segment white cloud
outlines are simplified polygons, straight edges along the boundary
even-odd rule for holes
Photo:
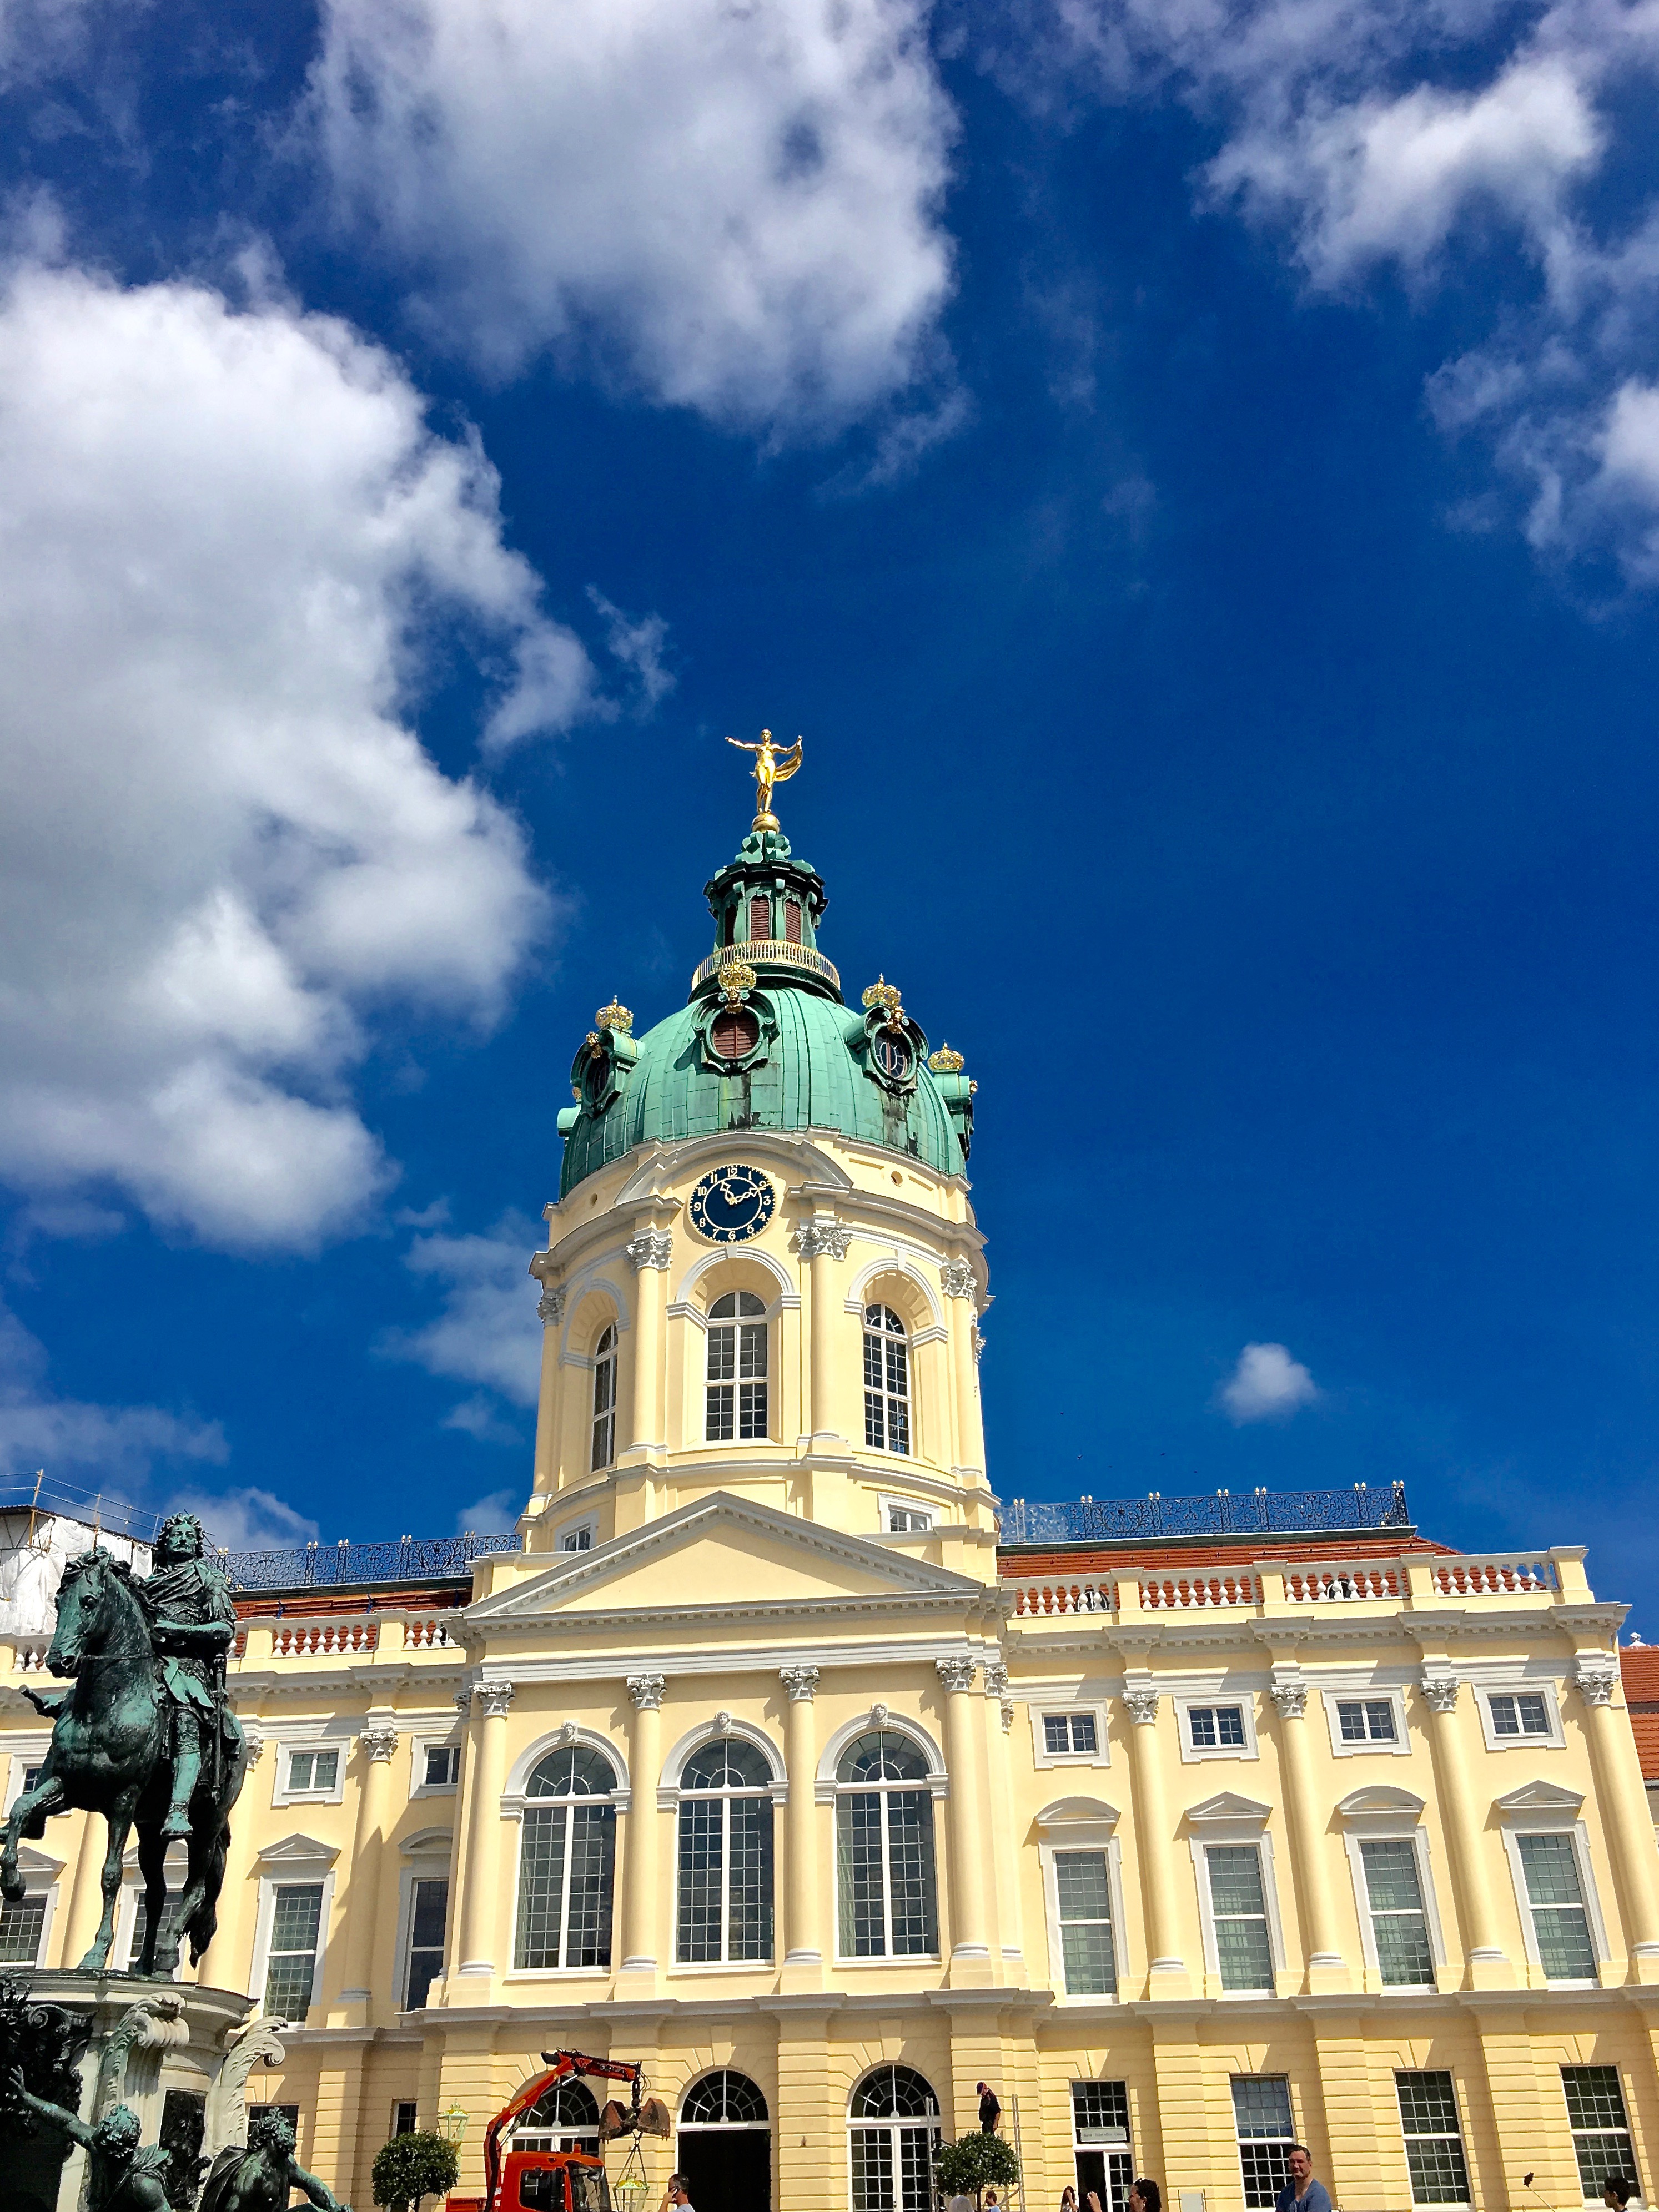
[[[833,426],[866,413],[924,372],[951,278],[951,250],[937,217],[955,121],[927,49],[925,0],[327,0],[312,108],[340,201],[416,274],[425,326],[503,375],[549,346],[562,359],[722,421],[782,430]]]
[[[641,707],[648,714],[675,687],[678,678],[662,665],[669,625],[656,613],[630,618],[593,586],[588,586],[588,598],[606,626],[606,649],[634,675]]]
[[[503,1488],[481,1498],[460,1510],[456,1516],[454,1531],[457,1535],[505,1533],[514,1528],[525,1503],[523,1494],[515,1489]]]
[[[232,1552],[298,1549],[319,1538],[319,1524],[262,1488],[249,1486],[214,1493],[198,1490],[168,1496],[167,1510],[191,1510],[198,1515],[216,1546]]]
[[[191,1462],[222,1463],[229,1454],[220,1425],[148,1406],[109,1406],[59,1397],[50,1389],[46,1349],[6,1307],[0,1304],[0,1472],[9,1478],[27,1477],[43,1468],[50,1480],[92,1492],[106,1492],[130,1500],[142,1496],[152,1468]]]
[[[1219,1392],[1222,1406],[1237,1425],[1261,1419],[1287,1418],[1302,1406],[1315,1401],[1321,1395],[1308,1368],[1293,1358],[1285,1345],[1270,1342],[1250,1342],[1243,1348],[1234,1371]]]
[[[541,1328],[537,1316],[538,1288],[528,1274],[529,1258],[539,1243],[530,1224],[508,1216],[488,1234],[419,1236],[404,1258],[407,1267],[435,1285],[444,1308],[439,1317],[418,1331],[389,1331],[380,1342],[384,1352],[421,1364],[435,1375],[479,1383],[519,1407],[535,1405],[538,1389]],[[479,1420],[490,1418],[476,1398],[460,1402],[447,1424],[480,1434]],[[487,1440],[502,1441],[498,1429]]]
[[[580,645],[540,613],[535,574],[501,543],[495,477],[474,441],[439,439],[397,364],[340,323],[270,303],[239,313],[210,289],[180,282],[124,290],[77,270],[24,265],[0,291],[0,744],[8,796],[0,815],[0,1174],[37,1198],[114,1183],[159,1219],[225,1246],[305,1244],[353,1219],[389,1172],[346,1087],[377,1006],[393,997],[480,1024],[495,1017],[523,952],[549,918],[516,822],[477,784],[442,775],[406,726],[425,625],[440,623],[501,665],[495,744],[568,720],[584,701],[589,671]]]

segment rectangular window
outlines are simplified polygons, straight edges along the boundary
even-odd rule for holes
[[[560,1547],[562,1552],[567,1553],[579,1553],[592,1548],[593,1530],[591,1525],[586,1525],[564,1532],[561,1538]]]
[[[25,1767],[20,1795],[27,1795],[33,1792],[39,1784],[43,1771],[43,1765],[33,1765]]]
[[[1522,1834],[1516,1838],[1528,1895],[1538,1955],[1547,1981],[1595,1979],[1595,1962],[1571,1834]]]
[[[595,1364],[592,1433],[591,1468],[596,1471],[611,1466],[615,1455],[616,1406],[617,1359],[613,1347],[599,1357]],[[615,1337],[607,1330],[607,1343],[614,1346]]]
[[[768,1435],[767,1325],[763,1322],[725,1324],[710,1328],[708,1339],[706,1439],[711,1441],[763,1439]]]
[[[1060,1930],[1065,1984],[1067,1995],[1115,1994],[1117,1985],[1107,1860],[1104,1851],[1055,1852],[1054,1863]]]
[[[1188,1708],[1189,1737],[1194,1748],[1245,1747],[1246,1740],[1242,1708],[1236,1706],[1194,1707]]]
[[[1413,1844],[1406,1838],[1361,1842],[1360,1847],[1379,1972],[1385,1987],[1433,1987],[1434,1966]]]
[[[392,2134],[393,2137],[404,2134],[416,2132],[417,2129],[417,2106],[414,2100],[401,2100],[394,2104],[392,2111]]]
[[[1091,2191],[1099,2197],[1103,2212],[1124,2212],[1133,2170],[1129,2134],[1127,2086],[1123,2081],[1089,2080],[1072,2083],[1075,2171],[1079,2203],[1086,2207]]]
[[[1492,1693],[1489,1699],[1493,1735],[1503,1737],[1548,1737],[1551,1734],[1547,1702],[1543,1695],[1534,1693]]]
[[[1562,2067],[1561,2071],[1583,2197],[1586,2203],[1599,2203],[1608,2177],[1624,2177],[1639,2187],[1618,2069],[1612,2066]]]
[[[1447,2071],[1399,2071],[1395,2081],[1413,2203],[1419,2206],[1465,2205],[1472,2202],[1452,2075]]]
[[[554,1970],[610,1966],[616,1810],[610,1803],[588,1805],[579,1802],[573,1806],[527,1807],[523,1816],[515,1965],[521,1969]]]
[[[848,1957],[930,1956],[938,1951],[932,1797],[923,1789],[842,1793],[837,1802],[837,1872],[842,1955]]]
[[[141,1887],[137,1893],[130,1951],[130,1965],[135,1966],[142,1954],[149,1923],[148,1899],[145,1890]],[[166,1940],[174,1933],[184,1895],[183,1887],[169,1893],[166,1901],[158,1942]]]
[[[416,1879],[411,1886],[409,1953],[405,1980],[404,2008],[411,2011],[425,2007],[432,1981],[441,1974],[446,1933],[448,1890],[448,1877]]]
[[[331,1791],[336,1787],[339,1755],[337,1749],[309,1751],[291,1751],[289,1755],[289,1790],[291,1794]]]
[[[38,1960],[45,1921],[46,1901],[45,1893],[29,1894],[17,1903],[0,1902],[0,1962],[34,1965]]]
[[[322,1884],[278,1885],[274,1890],[264,2006],[267,2014],[292,2021],[302,2021],[313,2000],[320,1924]]]
[[[888,1533],[919,1533],[929,1531],[933,1525],[932,1514],[925,1510],[892,1505],[888,1508]]]
[[[771,937],[771,902],[768,896],[751,896],[749,906],[750,920],[749,935],[751,940],[769,940]]]
[[[1340,1737],[1344,1743],[1375,1742],[1394,1744],[1397,1740],[1394,1705],[1390,1699],[1338,1700],[1337,1710]]]
[[[1258,1846],[1207,1846],[1205,1854],[1208,1873],[1217,1954],[1223,1989],[1227,1991],[1271,1991],[1275,1985]]]
[[[1094,1714],[1044,1714],[1043,1722],[1046,1752],[1053,1755],[1093,1754],[1097,1751],[1097,1722]]]
[[[458,1782],[460,1754],[459,1746],[429,1746],[425,1749],[423,1786],[431,1789],[453,1789]]]
[[[1245,2204],[1253,2212],[1274,2206],[1278,2194],[1289,2179],[1288,2154],[1296,2139],[1287,2079],[1277,2076],[1234,2076],[1231,2086]]]

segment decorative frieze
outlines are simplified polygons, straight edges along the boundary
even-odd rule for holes
[[[506,1680],[493,1680],[479,1684],[477,1696],[486,1718],[504,1718],[507,1713],[517,1686],[513,1682]]]
[[[970,1691],[977,1663],[973,1657],[941,1657],[935,1661],[936,1670],[946,1692],[951,1693]]]
[[[672,1232],[665,1231],[642,1231],[629,1240],[624,1248],[626,1255],[638,1272],[648,1268],[665,1270],[670,1267],[672,1246]]]
[[[666,1677],[660,1673],[641,1673],[626,1677],[628,1692],[635,1709],[642,1711],[660,1711],[666,1688]]]
[[[958,1256],[945,1263],[940,1269],[940,1282],[945,1296],[951,1298],[973,1299],[976,1295],[977,1285],[975,1271],[970,1262]]]
[[[780,1668],[779,1675],[791,1703],[813,1701],[820,1675],[819,1668],[808,1664],[796,1664]]]
[[[568,1299],[568,1291],[564,1287],[545,1288],[538,1304],[538,1313],[544,1327],[556,1324],[562,1321]]]
[[[847,1257],[853,1233],[848,1226],[831,1216],[820,1216],[801,1224],[796,1233],[796,1248],[801,1258],[810,1261],[822,1255],[841,1261]]]
[[[360,1731],[358,1740],[368,1760],[373,1763],[389,1762],[395,1755],[400,1738],[398,1729],[392,1724],[378,1723],[368,1725]]]
[[[1455,1710],[1461,1686],[1456,1677],[1443,1674],[1431,1674],[1425,1671],[1421,1679],[1421,1686],[1424,1695],[1432,1711],[1443,1715],[1449,1714]]]

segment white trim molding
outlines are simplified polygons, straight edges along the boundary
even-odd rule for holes
[[[814,1800],[820,1804],[834,1804],[837,1793],[836,1771],[843,1751],[859,1736],[874,1728],[889,1728],[914,1740],[925,1753],[930,1778],[930,1796],[939,1801],[949,1796],[948,1771],[939,1744],[921,1722],[911,1716],[894,1714],[886,1705],[878,1705],[834,1730],[821,1753],[815,1777]]]
[[[577,1744],[599,1751],[608,1759],[620,1779],[610,1800],[618,1813],[627,1812],[631,1802],[631,1785],[627,1762],[622,1750],[606,1735],[568,1721],[558,1729],[535,1739],[514,1763],[500,1803],[502,1818],[520,1820],[526,1802],[531,1802],[526,1795],[528,1780],[538,1763],[552,1752]]]
[[[1124,1907],[1121,1878],[1121,1844],[1115,1831],[1120,1817],[1118,1808],[1103,1800],[1079,1796],[1055,1800],[1036,1814],[1045,1911],[1049,1981],[1060,2005],[1094,2005],[1119,2002],[1130,1972],[1127,1943],[1128,1925]],[[1111,1942],[1116,1990],[1110,1993],[1068,1993],[1065,1987],[1065,1961],[1054,1861],[1057,1852],[1099,1851],[1105,1856],[1111,1923]]]
[[[1259,1758],[1255,1693],[1252,1690],[1213,1692],[1179,1691],[1171,1698],[1176,1713],[1180,1755],[1183,1764],[1221,1760],[1255,1760]],[[1241,1713],[1244,1741],[1243,1745],[1194,1746],[1189,1717],[1193,1708],[1234,1708]]]
[[[337,1849],[298,1832],[266,1846],[255,1857],[253,1869],[258,1876],[258,1898],[248,1995],[263,2004],[276,1888],[289,1884],[319,1884],[322,1890],[308,2012],[319,2002],[330,1935]]]
[[[1430,1854],[1430,1837],[1422,1824],[1425,1801],[1405,1789],[1382,1784],[1364,1785],[1339,1801],[1334,1809],[1343,1825],[1343,1840],[1349,1863],[1365,1972],[1377,1994],[1391,1997],[1419,1998],[1425,1989],[1437,1987],[1439,1971],[1448,1965]],[[1411,1844],[1437,1983],[1423,1985],[1383,1985],[1361,1846],[1366,1841],[1406,1841]]]
[[[1028,1698],[1028,1708],[1032,1732],[1034,1764],[1038,1770],[1064,1767],[1105,1768],[1110,1765],[1108,1727],[1109,1708],[1107,1701],[1075,1700],[1061,1696],[1042,1699]],[[1047,1747],[1045,1723],[1049,1717],[1063,1717],[1069,1723],[1076,1716],[1093,1718],[1096,1744],[1095,1751],[1049,1752]]]
[[[1273,1838],[1267,1825],[1273,1808],[1231,1792],[1224,1792],[1188,1808],[1185,1814],[1194,1872],[1206,1973],[1218,1984],[1221,1971],[1216,1936],[1208,1869],[1204,1855],[1206,1845],[1254,1845],[1257,1846],[1272,1966],[1275,1979],[1285,1971],[1286,1958],[1278,1893]],[[1273,1991],[1218,1992],[1222,2002],[1257,1999]]]
[[[1490,1751],[1504,1752],[1564,1748],[1565,1742],[1558,1686],[1553,1679],[1531,1679],[1518,1674],[1511,1679],[1483,1679],[1473,1686],[1486,1748]],[[1548,1734],[1498,1735],[1494,1729],[1491,1701],[1493,1696],[1528,1696],[1541,1697],[1548,1725]]]
[[[1583,1795],[1540,1778],[1493,1800],[1493,1808],[1501,1820],[1504,1845],[1510,1867],[1525,1953],[1529,1966],[1541,1968],[1530,1900],[1518,1843],[1522,1834],[1562,1834],[1570,1839],[1580,1883],[1593,1954],[1599,1967],[1612,1957],[1600,1900],[1586,1824],[1582,1817]],[[1552,1988],[1597,1987],[1596,1978],[1549,1983]]]
[[[657,1805],[665,1811],[678,1807],[683,1793],[679,1778],[687,1759],[697,1747],[730,1736],[760,1750],[769,1766],[770,1794],[775,1805],[787,1802],[787,1778],[783,1753],[762,1728],[722,1711],[685,1732],[665,1754],[657,1784]]]
[[[1334,1757],[1377,1756],[1410,1756],[1413,1748],[1408,1738],[1403,1689],[1389,1686],[1368,1686],[1362,1688],[1321,1688]],[[1352,1741],[1343,1740],[1338,1708],[1339,1704],[1387,1704],[1391,1707],[1395,1735],[1393,1741],[1366,1739]]]

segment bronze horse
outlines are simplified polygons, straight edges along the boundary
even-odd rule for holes
[[[101,1877],[103,1911],[96,1938],[79,1965],[82,1972],[106,1972],[125,1847],[135,1822],[147,1907],[146,1930],[137,1973],[169,1978],[177,1965],[181,1936],[189,1935],[191,1964],[198,1963],[213,1935],[230,1834],[227,1818],[240,1793],[246,1766],[246,1744],[234,1717],[227,1713],[227,1756],[206,1759],[191,1807],[185,1882],[174,1925],[163,1935],[167,1893],[163,1826],[169,1808],[171,1765],[167,1706],[158,1685],[151,1626],[131,1583],[131,1569],[100,1547],[66,1565],[58,1595],[56,1631],[45,1660],[52,1674],[73,1680],[68,1692],[43,1697],[25,1687],[24,1694],[55,1727],[36,1787],[18,1800],[7,1820],[0,1857],[0,1895],[16,1902],[25,1894],[16,1861],[20,1838],[40,1838],[48,1815],[76,1808],[103,1814],[109,1835]]]

